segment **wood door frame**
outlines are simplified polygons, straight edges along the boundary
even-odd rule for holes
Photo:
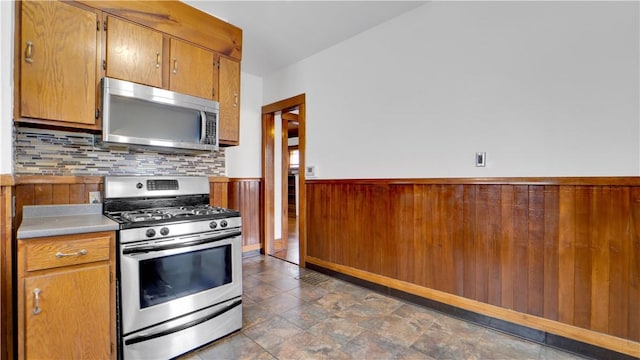
[[[288,169],[289,165],[288,150],[288,134],[287,130],[288,124],[288,120],[283,116],[281,116],[281,156],[282,160],[281,165],[281,219],[281,249],[288,249],[288,181]],[[285,111],[281,114],[284,115]]]
[[[305,167],[306,129],[305,124],[306,98],[305,93],[270,104],[262,107],[262,166],[261,217],[262,229],[261,246],[266,256],[272,252],[274,243],[275,203],[274,199],[275,193],[275,174],[274,167],[275,145],[275,114],[279,112],[287,112],[294,108],[298,108],[299,138],[299,151],[300,157],[299,166],[301,170],[298,177],[299,203],[298,231],[299,237],[299,267],[305,267],[306,251],[306,195],[304,171]]]

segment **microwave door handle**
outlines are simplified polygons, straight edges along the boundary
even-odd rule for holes
[[[207,117],[205,111],[200,111],[201,127],[201,133],[200,142],[202,145],[205,141],[206,137],[206,131]]]

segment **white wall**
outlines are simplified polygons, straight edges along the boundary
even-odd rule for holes
[[[13,174],[12,135],[13,87],[13,46],[14,24],[14,1],[0,1],[0,55],[0,95],[0,174]]]
[[[432,2],[269,76],[264,78],[264,104],[302,93],[307,93],[307,165],[318,165],[318,178],[379,178],[521,176],[640,176],[639,2],[542,2]],[[487,152],[487,168],[477,168],[473,165],[476,151]]]
[[[225,149],[226,164],[226,173],[228,177],[245,178],[257,178],[261,177],[261,156],[262,152],[261,148],[262,144],[261,131],[261,108],[263,104],[262,100],[263,94],[262,92],[263,84],[262,78],[243,72],[241,75],[241,95],[240,124],[240,146],[230,147]]]

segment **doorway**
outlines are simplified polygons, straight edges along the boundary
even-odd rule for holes
[[[276,128],[276,136],[279,129],[281,133],[281,145],[279,153],[281,162],[275,161],[275,174],[278,174],[278,167],[280,167],[280,197],[276,191],[276,202],[279,196],[281,215],[280,238],[276,229],[275,233],[274,250],[273,256],[295,264],[299,264],[299,231],[298,227],[299,207],[299,189],[298,185],[299,169],[299,111],[297,107],[280,113],[281,126]],[[276,203],[276,214],[278,207]]]
[[[262,236],[264,253],[297,264],[301,267],[305,267],[306,241],[306,211],[304,179],[304,170],[305,138],[305,94],[294,97],[263,106],[262,111],[262,177],[263,181],[262,202]]]

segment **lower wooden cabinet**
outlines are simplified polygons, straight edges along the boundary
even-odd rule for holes
[[[18,347],[17,351],[19,359],[115,359],[115,283],[114,279],[115,241],[114,232],[97,232],[91,233],[29,239],[18,241],[17,271],[18,279]]]

